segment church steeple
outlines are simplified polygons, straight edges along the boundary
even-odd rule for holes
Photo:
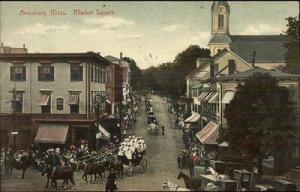
[[[225,33],[229,34],[229,19],[230,9],[229,5],[227,1],[214,1],[214,2],[211,8],[211,14],[212,22],[211,34],[220,33]]]

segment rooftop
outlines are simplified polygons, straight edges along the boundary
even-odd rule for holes
[[[273,77],[277,78],[281,80],[296,79],[300,79],[300,75],[298,75],[287,73],[282,72],[278,70],[270,70],[257,67],[253,68],[255,69],[252,69],[237,73],[218,77],[217,79],[221,81],[232,80],[241,79],[239,80],[246,79],[252,76],[256,73],[267,74]]]
[[[61,60],[63,61],[67,59],[68,60],[86,60],[90,59],[97,60],[109,65],[112,63],[108,60],[104,58],[99,54],[92,52],[88,52],[84,53],[24,53],[14,54],[10,53],[6,54],[0,54],[0,61],[7,61],[14,60],[12,61],[23,60],[21,61],[28,60]]]
[[[253,62],[252,61],[253,52],[256,51],[255,62],[260,63],[275,63],[280,62],[284,63],[285,61],[284,55],[286,51],[286,49],[284,46],[284,37],[280,35],[231,35],[230,37],[232,41],[231,45],[230,46],[232,51],[234,52],[249,63]]]

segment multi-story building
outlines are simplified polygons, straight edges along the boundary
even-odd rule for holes
[[[27,146],[34,141],[40,143],[55,143],[59,144],[70,143],[77,144],[79,139],[88,140],[90,145],[94,142],[97,129],[95,126],[96,115],[95,115],[97,103],[100,103],[100,112],[105,113],[105,86],[106,72],[105,68],[111,63],[98,54],[91,52],[85,53],[42,53],[0,54],[0,118],[1,144],[4,145],[8,144],[12,146],[21,147]]]
[[[106,85],[107,100],[106,101],[106,111],[110,114],[117,116],[119,114],[121,99],[122,101],[122,71],[120,65],[117,63],[113,61],[115,61],[111,56],[107,56],[106,59],[111,60],[112,60],[113,64],[106,67],[107,76]]]
[[[123,60],[122,51],[120,54],[120,58],[117,58],[113,56],[106,56],[105,58],[113,63],[117,64],[119,65],[121,69],[122,79],[122,97],[123,95],[122,102],[125,106],[126,105],[129,98],[130,98],[129,96],[131,88],[130,85],[130,68],[129,63]]]
[[[228,123],[224,117],[224,111],[227,105],[234,97],[238,82],[242,82],[249,77],[256,73],[268,74],[273,77],[279,80],[279,85],[287,87],[290,92],[290,100],[296,104],[296,112],[299,118],[300,106],[300,97],[299,93],[300,89],[300,84],[299,82],[300,76],[281,72],[280,67],[285,65],[284,54],[286,50],[283,45],[282,39],[279,35],[271,36],[267,35],[263,36],[251,36],[229,35],[229,12],[230,14],[229,4],[225,1],[215,1],[212,6],[212,34],[208,45],[211,51],[211,58],[199,58],[197,61],[197,68],[186,77],[187,89],[186,95],[194,100],[191,105],[192,115],[185,122],[197,121],[199,126],[200,131],[195,135],[203,146],[208,146],[217,145],[217,139],[219,136],[219,127],[226,128]],[[298,141],[297,145],[291,148],[293,155],[288,157],[296,159],[300,157],[300,144]],[[300,130],[298,126],[297,137],[300,138]],[[295,125],[299,125],[300,119],[295,120]]]

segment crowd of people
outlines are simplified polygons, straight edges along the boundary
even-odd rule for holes
[[[133,165],[137,165],[140,164],[141,161],[146,150],[146,145],[144,141],[143,137],[129,136],[128,138],[124,139],[124,141],[120,144],[118,154],[118,159],[122,160],[123,163],[127,165],[129,165],[130,161]]]

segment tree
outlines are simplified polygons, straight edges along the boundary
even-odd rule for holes
[[[208,49],[200,48],[200,46],[196,45],[192,45],[177,55],[174,60],[174,67],[176,70],[176,75],[174,79],[176,86],[178,91],[176,95],[180,96],[184,94],[186,90],[186,86],[185,77],[196,68],[196,60],[199,58],[206,58],[210,57],[210,50]]]
[[[150,67],[144,71],[144,82],[146,86],[152,89],[161,93],[161,94],[170,96],[174,98],[180,97],[185,93],[186,89],[186,85],[185,78],[190,72],[196,68],[196,59],[210,56],[210,50],[201,48],[197,45],[191,45],[185,50],[178,54],[172,63],[164,63],[156,67]]]
[[[262,159],[268,155],[274,155],[275,158],[282,153],[275,153],[278,152],[282,152],[288,145],[294,136],[295,128],[293,124],[294,120],[293,105],[288,99],[289,93],[287,88],[279,86],[277,79],[274,78],[266,74],[254,74],[253,76],[248,78],[243,84],[239,84],[233,100],[227,105],[224,112],[224,116],[227,120],[227,126],[221,133],[221,140],[228,141],[230,148],[239,153],[248,160],[258,159],[258,171],[261,176],[262,173]]]
[[[122,59],[129,63],[131,74],[130,83],[132,87],[134,90],[138,90],[142,88],[143,84],[143,78],[141,69],[137,66],[136,62],[132,58],[126,57],[125,57]]]
[[[299,17],[298,19],[295,17],[289,17],[286,19],[288,22],[287,27],[288,27],[287,31],[285,31],[283,35],[285,40],[285,46],[287,49],[287,51],[285,55],[286,65],[286,66],[285,70],[291,73],[295,73],[300,74],[300,51],[299,47],[300,43],[299,38]]]

